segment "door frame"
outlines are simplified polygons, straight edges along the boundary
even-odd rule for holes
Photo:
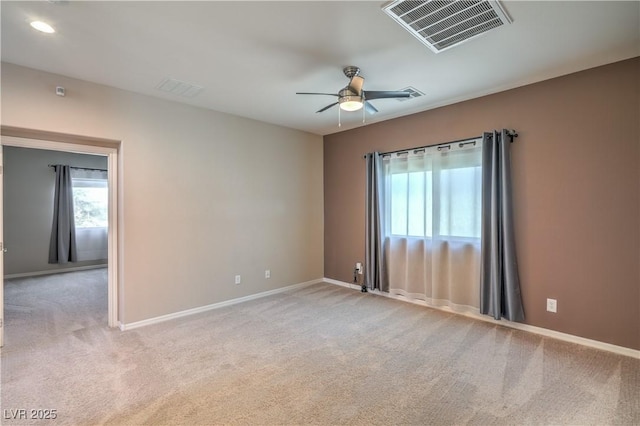
[[[4,346],[4,252],[5,250],[3,236],[3,208],[4,186],[4,181],[3,183],[4,175],[3,150],[3,146],[0,142],[0,246],[0,278],[2,282],[0,286],[0,347]]]
[[[120,256],[120,240],[121,219],[119,199],[121,194],[120,171],[120,158],[121,142],[113,140],[80,137],[55,133],[32,131],[24,129],[9,129],[11,130],[23,130],[23,132],[4,132],[9,128],[3,127],[0,142],[3,146],[10,146],[26,148],[71,152],[75,153],[108,156],[108,178],[109,196],[108,219],[108,323],[108,327],[118,327],[121,316],[120,295],[121,295],[120,268],[122,264]],[[3,227],[3,207],[0,203],[0,227]],[[4,287],[4,275],[0,276]],[[17,136],[24,132],[28,136]],[[4,305],[4,297],[0,302]],[[4,331],[4,326],[0,332]]]

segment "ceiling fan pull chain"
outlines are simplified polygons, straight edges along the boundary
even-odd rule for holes
[[[338,108],[338,127],[341,127],[341,108]]]

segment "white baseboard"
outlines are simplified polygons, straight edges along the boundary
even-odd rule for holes
[[[321,278],[284,287],[229,300],[191,309],[186,310],[126,324],[120,322],[119,328],[124,331],[146,326],[174,319],[196,314],[220,308],[229,306],[248,301],[257,299],[310,285],[324,282],[325,280]]]
[[[324,282],[348,288],[355,290],[361,290],[361,285],[353,284],[336,280],[328,278],[324,278],[323,281]]]
[[[98,265],[94,265],[80,266],[68,268],[39,271],[23,273],[11,274],[4,275],[4,279],[23,278],[27,277],[48,275],[61,273],[81,271],[95,269],[105,268],[109,265],[105,264],[100,264]]]
[[[598,349],[638,359],[640,359],[640,350],[636,350],[603,342],[585,338],[540,327],[504,320],[497,321],[491,317],[470,312],[459,312],[447,307],[432,306],[420,301],[413,300],[399,296],[376,290],[373,291],[369,290],[370,293],[430,308],[448,312],[487,322],[553,338],[564,341]],[[328,278],[324,278],[323,282],[348,288],[360,291],[360,286]]]

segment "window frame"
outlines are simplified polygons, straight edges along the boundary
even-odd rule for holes
[[[74,207],[74,219],[76,230],[93,229],[108,229],[109,196],[109,192],[108,179],[87,177],[73,177],[71,178]],[[104,207],[104,219],[103,224],[94,226],[85,226],[78,223],[77,199],[76,192],[78,188],[97,188],[105,190],[104,199],[107,203]],[[99,182],[102,184],[98,186],[76,186],[76,182]]]
[[[427,235],[428,231],[427,226],[427,202],[426,177],[426,173],[438,173],[447,170],[458,169],[474,169],[475,179],[479,179],[480,188],[475,187],[479,190],[479,199],[475,200],[478,215],[481,215],[482,193],[482,158],[481,154],[473,161],[467,162],[463,160],[458,161],[454,160],[449,166],[440,167],[438,172],[430,168],[417,166],[418,161],[412,161],[409,151],[400,154],[407,154],[406,163],[402,164],[406,168],[392,167],[390,162],[385,165],[386,169],[385,174],[389,180],[386,184],[389,196],[389,216],[387,220],[387,237],[394,238],[403,238],[411,240],[442,240],[478,244],[482,236],[482,223],[480,217],[480,222],[475,224],[478,234],[474,236],[439,233],[435,235]],[[425,189],[425,195],[422,199],[425,212],[422,216],[424,223],[423,228],[424,236],[409,234],[410,227],[409,216],[409,182],[411,173],[424,173]],[[406,204],[407,218],[405,222],[405,234],[393,233],[393,177],[398,175],[406,175]],[[448,155],[451,151],[451,147],[445,152],[440,152],[441,147],[428,147],[420,155]],[[480,140],[476,140],[473,149],[482,149]],[[427,150],[431,148],[438,150],[432,154],[427,154]],[[433,196],[432,194],[430,210],[433,210]],[[465,149],[460,143],[460,152]],[[419,150],[415,150],[413,154],[418,154]],[[430,222],[434,220],[432,215]],[[453,228],[450,223],[449,228]],[[475,185],[479,184],[476,180]]]

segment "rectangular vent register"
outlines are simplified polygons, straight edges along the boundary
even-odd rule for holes
[[[487,0],[436,0],[420,1],[396,0],[384,6],[382,10],[434,52],[438,53],[453,47],[503,25],[510,24],[511,20],[502,7],[497,1]]]

